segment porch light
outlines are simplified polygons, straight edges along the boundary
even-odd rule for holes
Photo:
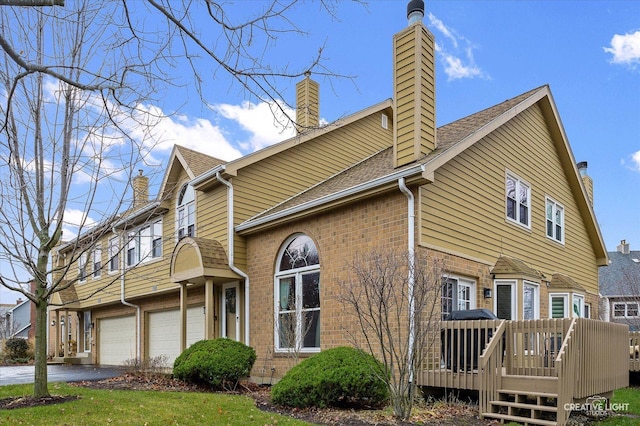
[[[483,287],[483,294],[484,298],[492,298],[492,289],[490,288],[485,287],[484,289]]]

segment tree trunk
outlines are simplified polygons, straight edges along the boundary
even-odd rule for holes
[[[50,396],[48,388],[47,365],[47,309],[48,303],[44,297],[45,291],[39,283],[37,283],[36,298],[37,296],[37,303],[35,303],[36,314],[35,335],[35,369],[33,397],[45,397]]]

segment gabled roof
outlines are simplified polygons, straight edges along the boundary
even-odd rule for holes
[[[627,254],[616,251],[608,253],[609,257],[609,266],[599,268],[599,290],[601,295],[609,297],[622,296],[640,297],[640,251],[632,251]]]
[[[562,164],[567,172],[567,177],[596,255],[598,264],[602,265],[606,264],[607,254],[596,217],[576,166],[576,162],[570,147],[549,88],[545,85],[524,93],[501,103],[438,128],[436,132],[437,148],[418,162],[398,168],[393,167],[392,148],[385,149],[272,208],[259,214],[240,224],[235,228],[239,232],[251,232],[268,225],[278,223],[289,217],[306,214],[328,208],[342,201],[352,200],[370,193],[376,188],[380,190],[387,189],[401,177],[419,179],[425,182],[433,181],[436,170],[456,156],[531,106],[539,104],[545,118]]]
[[[222,160],[184,147],[179,145],[175,145],[169,158],[168,166],[163,179],[158,195],[158,199],[163,199],[173,188],[167,187],[169,183],[175,181],[181,169],[185,170],[190,180],[191,180],[215,167],[227,163]]]

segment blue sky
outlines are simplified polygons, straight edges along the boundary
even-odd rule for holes
[[[427,0],[425,23],[435,36],[438,47],[436,85],[438,125],[442,125],[544,84],[549,84],[576,160],[589,162],[588,174],[594,179],[595,209],[607,249],[613,251],[623,238],[640,250],[640,2],[632,1],[431,1]],[[349,75],[354,79],[315,77],[320,84],[320,116],[329,122],[367,107],[392,96],[391,52],[393,35],[406,26],[406,1],[373,1],[365,5],[352,2],[339,2],[336,19],[323,15],[317,2],[307,2],[295,9],[291,18],[309,34],[304,37],[283,36],[266,51],[270,62],[295,66],[311,59],[320,46],[324,46],[325,65],[336,74]],[[286,136],[261,128],[274,122],[268,117],[259,123],[256,117],[265,115],[242,107],[243,93],[220,81],[217,94],[208,100],[213,110],[203,110],[200,104],[187,105],[190,111],[220,128],[226,142],[238,150],[225,158],[247,153]],[[230,13],[249,14],[264,6],[264,2],[237,1],[229,3]],[[294,83],[281,88],[288,102],[294,102]],[[227,154],[212,148],[213,154],[223,157]]]
[[[425,24],[435,36],[438,48],[436,78],[437,122],[442,125],[544,84],[549,84],[576,160],[589,162],[588,174],[594,179],[595,210],[607,249],[612,250],[625,238],[633,249],[640,249],[640,1],[484,1],[426,0]],[[339,0],[333,17],[321,12],[319,1],[306,1],[292,9],[289,17],[305,34],[283,34],[269,44],[264,54],[267,61],[275,65],[299,68],[311,61],[323,45],[323,65],[333,72],[350,78],[314,76],[320,84],[320,115],[324,121],[330,122],[392,97],[391,37],[406,26],[406,0],[373,1],[364,4]],[[172,145],[176,143],[228,160],[235,158],[287,138],[290,131],[276,128],[268,105],[259,103],[236,86],[218,69],[203,69],[205,104],[192,89],[183,88],[163,98],[163,103],[145,106],[168,115],[157,127],[158,142],[149,161],[157,166],[140,166],[156,185],[160,182]],[[226,1],[226,12],[237,17],[253,16],[265,8],[265,1]],[[279,86],[286,102],[294,104],[295,81],[288,81]],[[177,80],[188,82],[192,75],[189,69],[178,67],[174,70]],[[0,290],[0,303],[13,303],[15,296]],[[68,219],[82,215],[77,211],[69,214]]]

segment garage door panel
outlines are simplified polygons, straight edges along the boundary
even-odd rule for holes
[[[122,365],[128,360],[136,358],[136,325],[135,316],[127,316],[125,317],[107,318],[99,320],[98,339],[99,348],[98,359],[99,364],[106,365]]]
[[[187,309],[187,337],[186,346],[187,348],[196,342],[204,339],[205,319],[204,310],[204,306],[199,306]]]
[[[171,310],[169,311],[153,312],[148,314],[148,358],[154,358],[162,356],[167,356],[168,367],[172,365],[175,359],[179,354],[180,350],[180,344],[179,340],[180,332],[180,319],[179,310]]]

